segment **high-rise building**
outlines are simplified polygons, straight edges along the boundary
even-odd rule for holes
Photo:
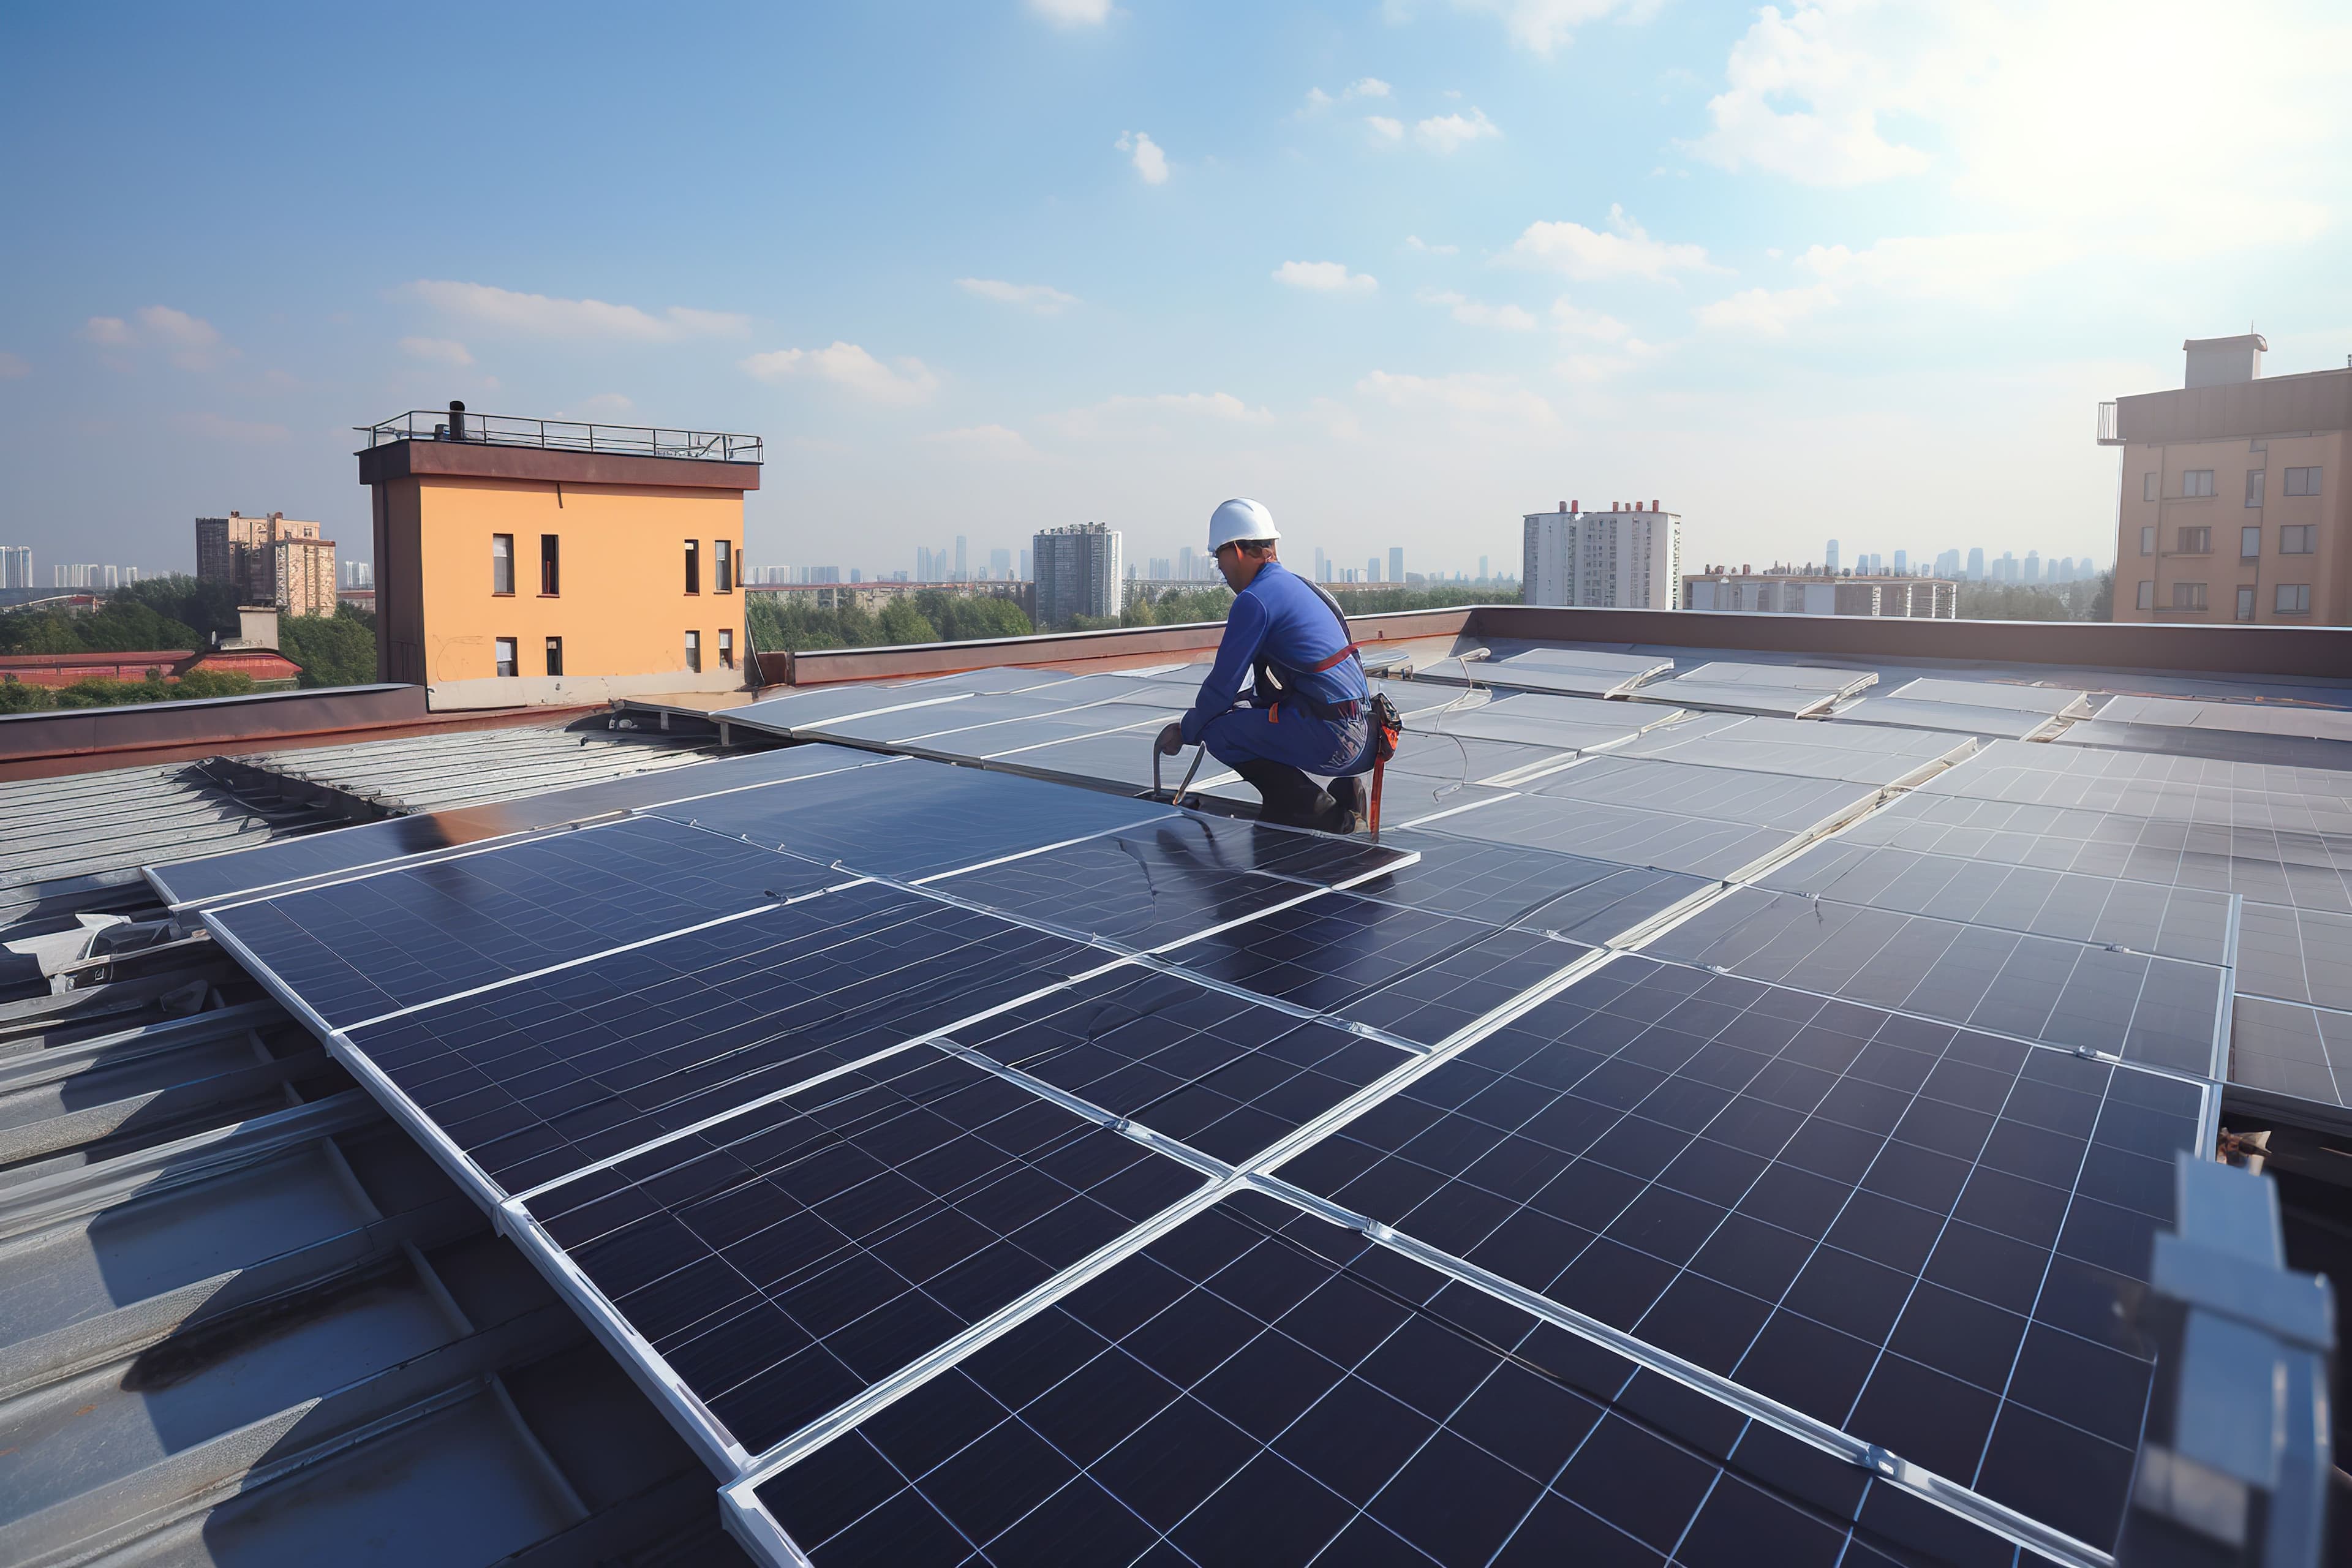
[[[1033,579],[1032,565],[1032,552],[1026,549],[1020,551],[1019,568],[1019,578],[1025,581]]]
[[[955,537],[954,556],[954,578],[959,581],[969,580],[966,536],[959,535]]]
[[[1894,552],[1894,561],[1893,571],[1895,575],[1906,575],[1908,572],[1909,552],[1905,550],[1898,550]]]
[[[195,519],[197,575],[203,580],[233,584],[240,603],[257,605],[278,603],[278,590],[275,574],[278,557],[275,546],[283,539],[319,541],[323,533],[320,523],[287,519],[281,511],[252,517],[233,510],[225,517]],[[334,602],[331,552],[325,613],[331,614]]]
[[[1524,516],[1523,600],[1529,605],[1664,609],[1678,608],[1680,594],[1680,515],[1639,503],[1613,503],[1609,511],[1581,512],[1575,502],[1561,502],[1558,510]]]
[[[1483,554],[1478,559],[1478,578],[1481,582],[1489,580],[1489,557]]]
[[[1959,571],[1959,552],[1956,549],[1946,549],[1936,557],[1935,572],[1937,576],[1948,579],[1958,577]]]
[[[1188,545],[1180,548],[1177,558],[1177,576],[1179,580],[1187,581],[1195,580],[1200,574],[1193,548]]]
[[[2266,340],[2252,332],[2232,337],[2186,341],[2182,387],[2120,398],[2101,407],[2099,443],[2123,449],[2113,616],[2116,621],[2249,622],[2339,626],[2352,624],[2352,576],[2344,564],[2352,544],[2352,366],[2268,378],[2263,375]]]
[[[1329,581],[1326,551],[1318,545],[1313,552],[1313,569],[1314,580],[1319,583]]]
[[[989,574],[992,580],[1008,580],[1012,574],[1012,554],[1009,549],[991,549],[989,563]]]
[[[1101,617],[1116,616],[1121,610],[1122,534],[1097,521],[1040,531],[1034,537],[1036,622],[1047,627],[1066,626],[1076,616]]]
[[[1366,583],[1379,583],[1382,581],[1381,559],[1377,556],[1368,558],[1365,579]]]
[[[1981,547],[1971,547],[1968,552],[1966,578],[1970,581],[1983,581],[1985,574],[1985,556]]]
[[[1391,547],[1388,552],[1388,582],[1401,585],[1405,582],[1402,548]]]
[[[331,616],[336,613],[335,542],[310,537],[288,536],[278,538],[272,546],[274,601],[282,616]]]
[[[1831,538],[1827,541],[1824,557],[1825,572],[1833,576],[1839,571],[1840,556],[1840,541]]]
[[[0,588],[31,588],[34,584],[32,580],[33,569],[32,551],[29,546],[9,545],[0,547]]]

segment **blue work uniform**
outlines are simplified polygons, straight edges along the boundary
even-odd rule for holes
[[[1368,772],[1370,763],[1368,685],[1359,659],[1349,657],[1318,669],[1349,644],[1342,620],[1328,601],[1308,583],[1271,560],[1262,565],[1231,607],[1213,667],[1181,725],[1183,742],[1201,744],[1228,767],[1252,758],[1269,759],[1325,778]],[[1254,705],[1240,706],[1246,684]],[[1280,690],[1263,679],[1269,667]]]

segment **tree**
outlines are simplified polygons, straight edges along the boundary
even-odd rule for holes
[[[904,598],[897,598],[887,605],[877,618],[878,629],[886,645],[907,645],[936,642],[941,640],[936,626],[918,609],[916,605]]]
[[[47,688],[22,682],[12,676],[0,682],[0,714],[17,713],[47,710],[55,707],[54,693]]]
[[[305,688],[358,685],[376,679],[376,651],[372,616],[341,605],[334,616],[284,616],[279,623],[280,651],[301,668],[300,685]]]
[[[2116,573],[2112,568],[2100,574],[2091,603],[2087,618],[2094,621],[2109,622],[2114,621]]]

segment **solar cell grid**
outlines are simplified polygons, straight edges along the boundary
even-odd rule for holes
[[[2352,1014],[2242,995],[2235,1004],[2230,1075],[2231,1083],[2327,1105],[2352,1106]]]
[[[406,816],[276,841],[269,845],[154,868],[149,878],[168,904],[216,903],[247,891],[385,864],[390,861],[699,795],[873,764],[872,755],[827,746],[806,746],[752,752],[507,801]]]
[[[864,884],[602,958],[593,964],[530,979],[351,1031],[350,1041],[500,1190],[518,1193],[849,1062],[882,1051],[1111,960],[1110,953],[982,914]]]
[[[2341,1010],[2352,1010],[2352,916],[2298,910],[2275,904],[2247,903],[2243,910],[2236,981],[2238,992]]]
[[[1152,784],[1151,741],[1157,724],[1104,734],[1094,734],[1013,750],[988,759],[992,771],[1124,787],[1141,792]],[[1204,757],[1194,788],[1231,776],[1216,760]],[[1171,770],[1163,758],[1163,787],[1172,791],[1181,778],[1185,763],[1179,762]]]
[[[1142,951],[1306,896],[1313,889],[1372,877],[1409,858],[1409,851],[1234,820],[1172,814],[1134,829],[930,880],[925,885],[1024,920],[1037,921]]]
[[[1450,747],[1447,736],[1537,745],[1555,752],[1579,752],[1617,745],[1639,731],[1635,722],[1623,720],[1565,720],[1522,711],[1511,706],[1519,700],[1506,698],[1450,710],[1440,710],[1422,716],[1419,723],[1408,723],[1407,740],[1400,745],[1400,755],[1433,749],[1442,756]],[[1634,710],[1632,716],[1637,720],[1643,710]]]
[[[1848,725],[1877,725],[1981,737],[2022,740],[2050,729],[2055,721],[2047,713],[1888,696],[1863,698],[1830,716],[1834,723]]]
[[[341,1026],[781,899],[802,895],[846,879],[821,864],[782,855],[749,855],[740,844],[656,816],[639,816],[412,867],[396,867],[356,879],[205,912],[206,923],[236,940],[331,1026]],[[824,780],[769,788],[817,787]]]
[[[1496,930],[1486,924],[1397,907],[1343,893],[1333,893],[1165,951],[1165,962],[1302,1009],[1358,1021],[1423,1045],[1433,1045],[1487,1011],[1565,968],[1591,949],[1537,932]]]
[[[2138,1063],[2202,1077],[2218,1076],[2217,1044],[2230,991],[2228,970],[2107,947],[1745,887],[1664,933],[1645,950],[1654,954],[1751,978],[2062,1046],[2102,1051]]]
[[[804,781],[793,785],[754,790],[654,813],[825,864],[854,858],[860,871],[905,878],[919,877],[1092,833],[1128,826],[1168,814],[1161,806],[967,768],[904,765]]]
[[[2088,694],[2074,688],[2028,685],[2007,680],[1967,680],[1921,677],[1888,693],[1893,699],[1999,709],[2052,716],[2089,711]]]
[[[2352,770],[2352,744],[2338,741],[2221,730],[2116,722],[2095,718],[2075,722],[2052,739],[2059,746],[2111,754],[2149,753],[2169,761],[2213,760],[2238,765],[2274,765],[2338,772]]]
[[[899,1563],[1378,1563],[1636,1564],[1878,1564],[1928,1548],[1957,1563],[2009,1562],[2006,1546],[1771,1430],[1748,1425],[1565,1331],[1256,1193],[1224,1200],[790,1467],[735,1489],[737,1500],[763,1510],[820,1568]]]
[[[1093,977],[953,1032],[954,1041],[1081,1098],[1117,1117],[1129,1118],[1230,1164],[1240,1164],[1411,1058],[1395,1047],[1154,970],[1121,969]]]
[[[2153,1231],[2171,1219],[2173,1152],[2193,1146],[2202,1096],[2189,1083],[1764,985],[1622,957],[1423,1076],[1280,1166],[1279,1176],[1991,1496],[2104,1549],[2116,1538],[2151,1376],[2153,1351],[2119,1310],[2145,1277]]]
[[[2101,720],[2125,723],[2169,726],[2352,742],[2352,713],[2341,708],[2290,703],[2259,704],[2121,694],[2109,700],[2099,710]]]
[[[1801,691],[1820,691],[1844,695],[1876,685],[1878,678],[1874,671],[1795,664],[1710,661],[1681,673],[1675,679],[1721,686],[1740,686]]]
[[[1405,829],[1383,836],[1385,843],[1417,853],[1418,862],[1385,874],[1356,889],[1365,898],[1496,924],[1522,927],[1598,943],[1611,941],[1716,883],[1696,877]]]
[[[2112,944],[2204,963],[2230,963],[2231,895],[1864,845],[1840,837],[1817,844],[1757,879],[1762,887],[1864,906],[2095,943]]]
[[[1093,706],[1062,701],[1051,688],[1029,692],[982,695],[935,707],[920,707],[849,717],[803,727],[803,732],[872,744],[897,744],[963,736],[983,736],[1008,724],[1043,724],[1066,716],[1073,723],[1085,724],[1082,716],[1094,712]]]
[[[973,1065],[921,1047],[566,1183],[530,1203],[531,1220],[656,1351],[732,1438],[757,1454],[1202,1185],[1202,1176]]]
[[[1717,767],[1695,767],[1675,762],[1601,755],[1524,784],[1527,793],[1659,811],[1801,833],[1816,831],[1863,810],[1877,799],[1875,786]]]
[[[1777,688],[1759,685],[1713,681],[1683,677],[1634,689],[1626,695],[1631,700],[1670,704],[1713,711],[1796,719],[1825,712],[1838,700],[1835,692]]]
[[[1719,879],[1735,878],[1790,846],[1795,839],[1788,831],[1549,795],[1514,795],[1418,823],[1425,831]]]

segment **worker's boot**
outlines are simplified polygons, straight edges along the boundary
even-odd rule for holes
[[[1369,807],[1369,798],[1362,775],[1356,774],[1333,779],[1328,787],[1328,793],[1342,810],[1359,818],[1366,816]]]
[[[1353,825],[1340,826],[1338,820],[1344,815],[1335,800],[1298,768],[1261,758],[1252,758],[1235,763],[1235,771],[1259,792],[1262,797],[1261,820],[1282,825],[1342,832],[1349,831]]]

